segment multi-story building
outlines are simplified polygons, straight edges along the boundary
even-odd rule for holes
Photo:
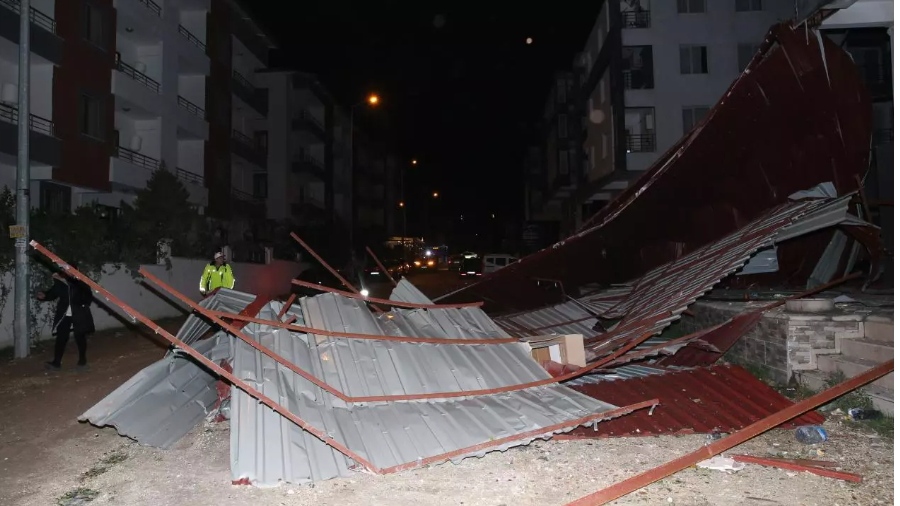
[[[255,71],[265,67],[273,42],[233,0],[118,0],[33,0],[31,18],[31,158],[34,205],[62,210],[89,203],[115,207],[134,198],[135,192],[144,187],[153,171],[161,167],[175,172],[184,182],[193,203],[213,217],[247,224],[264,218],[268,103],[266,93],[253,82]],[[0,184],[14,185],[17,108],[18,0],[0,0],[0,121]]]
[[[794,15],[794,3],[768,0],[610,0],[601,2],[601,9],[583,50],[573,65],[577,83],[573,91],[582,124],[578,137],[581,141],[583,164],[573,187],[551,194],[549,202],[557,201],[572,214],[561,216],[563,234],[576,229],[584,217],[591,215],[612,199],[703,118],[747,64],[771,26]],[[558,94],[558,85],[551,95]]]

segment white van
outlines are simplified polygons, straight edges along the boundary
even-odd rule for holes
[[[486,275],[501,269],[518,261],[518,258],[508,254],[486,254],[483,258],[483,273]]]

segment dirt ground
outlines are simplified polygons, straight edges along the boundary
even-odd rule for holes
[[[104,332],[90,338],[91,372],[46,373],[42,367],[46,353],[0,366],[0,450],[0,504],[29,506],[98,504],[155,505],[356,505],[560,505],[688,452],[704,444],[706,436],[632,438],[589,441],[547,441],[463,461],[387,476],[362,475],[305,486],[286,485],[268,490],[230,484],[228,423],[203,424],[168,451],[145,447],[118,436],[112,428],[99,429],[76,421],[76,417],[144,366],[162,357],[163,348],[135,332]],[[861,474],[865,479],[859,484],[753,465],[733,473],[690,468],[619,500],[614,504],[750,505],[860,505],[893,504],[893,442],[860,428],[845,425],[835,416],[825,424],[832,439],[817,447],[802,446],[788,431],[773,431],[725,454],[740,453],[766,456],[785,451],[792,456],[837,461],[843,470]],[[70,350],[63,367],[74,364],[74,350]],[[177,322],[167,322],[166,328],[177,328]]]

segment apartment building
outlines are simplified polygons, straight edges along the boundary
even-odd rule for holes
[[[188,189],[191,202],[218,219],[248,222],[266,218],[264,196],[259,190],[259,175],[267,171],[266,149],[268,104],[265,91],[255,86],[252,75],[266,65],[273,42],[233,0],[32,0],[31,158],[34,205],[62,210],[90,203],[116,208],[133,199],[136,191],[144,187],[153,171],[161,167],[176,173]],[[1,0],[0,5],[0,123],[0,184],[14,184],[17,107],[18,0]]]
[[[550,206],[562,206],[562,234],[569,233],[578,227],[583,219],[597,211],[644,171],[672,145],[700,121],[744,68],[771,26],[794,15],[794,3],[777,0],[608,0],[603,2],[585,46],[574,62],[576,114],[582,125],[574,134],[581,142],[581,165],[575,169],[574,184],[556,187],[548,196]],[[551,97],[559,92],[556,85]]]

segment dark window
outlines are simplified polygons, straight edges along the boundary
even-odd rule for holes
[[[61,213],[71,213],[71,188],[67,186],[57,184],[45,181],[41,181],[40,184],[39,205],[41,209],[48,212]]]
[[[680,62],[681,74],[708,74],[707,57],[707,46],[682,46],[680,49]]]
[[[686,134],[699,122],[706,116],[709,111],[709,107],[685,107],[682,112],[683,128],[683,132]]]
[[[104,109],[102,100],[96,97],[86,94],[82,94],[79,98],[78,115],[79,113],[79,129],[82,134],[97,139],[104,140],[105,136],[103,116]]]
[[[568,136],[568,118],[566,114],[558,115],[558,137],[561,139],[566,139]]]
[[[106,48],[106,32],[104,11],[98,7],[88,3],[84,3],[83,36],[87,41],[101,48]]]
[[[268,184],[267,173],[258,173],[253,175],[253,193],[254,197],[259,198],[266,198],[267,196]]]
[[[569,165],[568,150],[561,150],[558,152],[559,168],[559,175],[569,175]]]
[[[256,147],[265,152],[267,152],[268,146],[268,131],[255,131],[253,136]]]
[[[706,4],[705,0],[677,0],[677,12],[683,14],[705,13]]]
[[[735,0],[735,10],[738,12],[742,12],[763,11],[762,0]]]
[[[757,49],[757,45],[752,43],[742,43],[738,45],[738,71],[743,72],[755,54]]]

